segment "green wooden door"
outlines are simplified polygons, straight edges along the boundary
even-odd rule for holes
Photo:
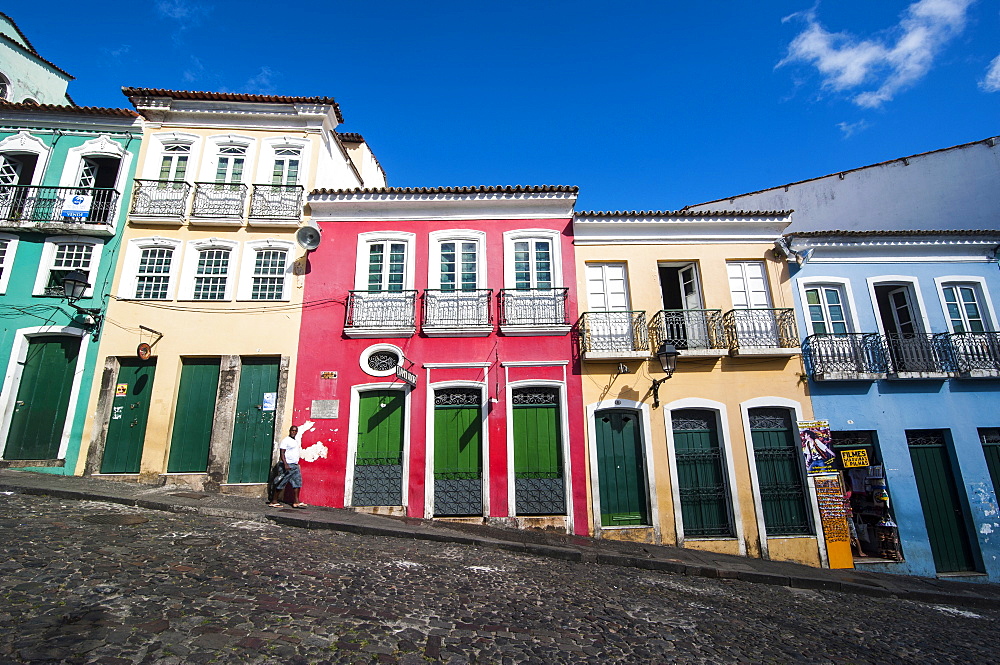
[[[435,391],[434,425],[434,516],[483,515],[482,469],[481,390],[460,388]]]
[[[557,515],[566,513],[566,506],[558,393],[556,388],[532,387],[513,390],[513,438],[515,481],[515,507],[517,515]]]
[[[673,410],[672,419],[675,464],[677,473],[685,537],[706,537],[715,536],[730,537],[734,535],[730,511],[730,498],[725,473],[723,456],[718,437],[716,415],[710,410]]]
[[[405,392],[393,390],[375,390],[362,393],[359,400],[358,431],[352,494],[352,506],[402,506],[402,464],[405,417]]]
[[[638,413],[630,410],[604,410],[595,413],[597,446],[601,521],[604,527],[636,525],[649,525],[649,517],[645,467]]]
[[[121,360],[116,385],[116,391],[109,422],[100,473],[139,473],[155,369],[155,360],[142,361],[133,359]]]
[[[1000,495],[1000,428],[980,428],[978,430],[989,472],[994,488],[995,495]]]
[[[278,358],[243,357],[230,457],[228,483],[266,483],[272,462],[275,418],[274,401],[277,393],[279,364]]]
[[[960,500],[958,488],[952,468],[943,430],[912,430],[906,432],[907,441],[934,562],[937,572],[972,571],[976,569],[972,546],[966,525],[969,521]]]
[[[207,471],[208,455],[216,404],[220,371],[220,359],[216,358],[183,359],[181,378],[176,408],[167,469],[168,473],[203,473]]]
[[[58,454],[66,417],[80,345],[80,338],[64,336],[40,336],[30,338],[20,381],[5,450],[4,458],[10,460],[55,459]]]
[[[764,521],[768,536],[811,534],[812,530],[805,490],[804,465],[798,441],[797,431],[793,429],[791,415],[787,409],[775,408],[751,408],[748,413]]]

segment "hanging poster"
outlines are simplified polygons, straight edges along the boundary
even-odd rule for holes
[[[836,456],[832,448],[829,421],[823,420],[798,421],[802,453],[808,475],[836,472],[835,461]]]
[[[839,474],[826,474],[812,478],[814,485],[823,533],[826,544],[829,568],[839,569],[854,568],[850,532],[847,522],[849,518],[845,501],[844,493]]]

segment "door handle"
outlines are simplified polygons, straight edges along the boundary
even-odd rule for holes
[[[138,420],[136,419],[135,419],[130,423],[130,427],[134,427],[138,424]]]
[[[20,407],[25,405],[25,402],[20,400],[16,402],[16,407]]]

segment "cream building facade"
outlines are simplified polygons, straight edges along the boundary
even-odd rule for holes
[[[710,551],[824,565],[826,557],[814,489],[804,472],[795,421],[812,418],[802,367],[786,260],[775,255],[773,242],[791,221],[788,212],[720,212],[709,213],[657,212],[618,213],[579,212],[573,220],[580,306],[579,353],[589,445],[590,510],[596,537],[675,545]],[[671,375],[667,369],[673,356],[677,365]]]
[[[307,251],[296,242],[296,232],[310,221],[304,195],[315,187],[384,187],[385,175],[361,136],[336,132],[343,118],[333,98],[291,97],[128,88],[122,89],[144,120],[144,138],[131,205],[100,343],[104,374],[90,396],[91,425],[83,440],[90,445],[76,472],[158,484],[181,484],[197,489],[263,494],[277,442],[295,419],[287,392],[293,383],[302,307],[323,307],[323,303],[303,303],[302,286],[309,267]]]

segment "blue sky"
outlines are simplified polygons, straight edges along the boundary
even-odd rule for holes
[[[127,106],[118,88],[128,86],[336,97],[347,119],[340,129],[364,134],[395,186],[578,184],[580,210],[672,209],[1000,134],[1000,3],[996,0],[722,0],[603,3],[587,1],[438,2],[295,0],[265,5],[232,0],[154,0],[142,3],[105,0],[80,11],[79,1],[53,0],[5,8],[43,56],[75,75],[69,91],[83,105]]]

